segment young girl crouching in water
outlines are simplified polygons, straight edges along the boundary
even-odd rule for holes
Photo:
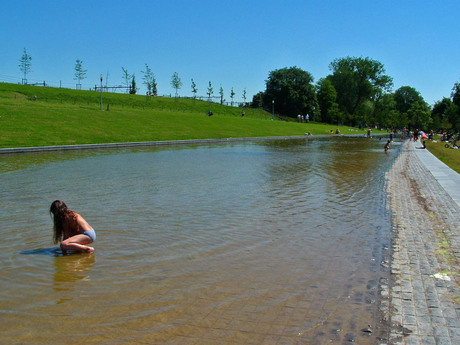
[[[75,212],[70,210],[65,203],[59,200],[55,200],[51,205],[50,212],[53,216],[54,224],[54,243],[56,244],[60,242],[60,246],[63,251],[68,251],[66,250],[85,252],[90,253],[94,252],[94,247],[86,246],[96,240],[96,234],[92,227],[86,222],[82,216]]]

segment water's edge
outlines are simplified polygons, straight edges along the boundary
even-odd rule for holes
[[[302,136],[279,136],[261,137],[223,138],[201,139],[179,140],[155,141],[133,142],[111,143],[92,144],[70,145],[43,146],[35,147],[2,148],[0,148],[0,154],[23,153],[57,151],[89,150],[94,149],[125,148],[160,146],[170,146],[193,145],[216,143],[245,142],[250,142],[280,140],[307,139],[337,137],[365,137],[361,134],[349,134],[345,135],[320,135],[310,136],[306,135]],[[375,134],[376,137],[383,137],[389,135],[385,133],[386,134]]]

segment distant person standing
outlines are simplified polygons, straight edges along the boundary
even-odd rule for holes
[[[309,116],[307,113],[305,116],[305,120],[308,124],[309,120]]]
[[[241,114],[241,117],[244,118],[245,114],[245,113],[244,109]]]

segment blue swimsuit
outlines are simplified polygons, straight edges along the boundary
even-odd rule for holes
[[[91,243],[95,241],[96,239],[96,234],[94,230],[95,229],[93,229],[85,231],[81,234],[85,235],[90,238],[91,242]]]

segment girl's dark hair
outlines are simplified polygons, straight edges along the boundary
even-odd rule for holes
[[[65,239],[64,236],[65,229],[64,228],[65,225],[73,227],[77,225],[74,224],[75,216],[74,212],[68,209],[67,205],[63,201],[55,200],[50,207],[50,212],[53,217],[54,223],[54,243],[56,244],[62,240]]]

